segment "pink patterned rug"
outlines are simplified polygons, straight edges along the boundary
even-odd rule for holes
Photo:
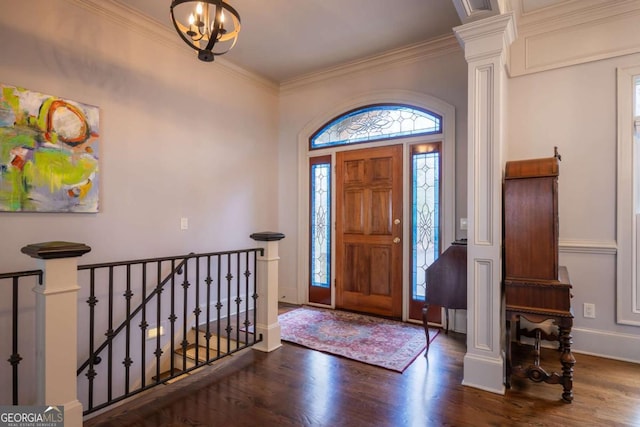
[[[308,307],[301,307],[279,315],[282,340],[301,345],[316,350],[337,355],[402,373],[426,348],[424,329],[420,326],[348,312]],[[429,341],[433,341],[439,330],[431,330]]]

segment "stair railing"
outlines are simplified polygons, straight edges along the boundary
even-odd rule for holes
[[[176,274],[181,274],[187,259],[183,259],[178,265],[173,268],[153,291],[122,321],[122,323],[111,332],[107,334],[107,339],[94,350],[93,335],[90,339],[90,355],[80,366],[77,371],[78,376],[89,366],[92,370],[91,364],[95,363],[100,363],[101,359],[99,355],[112,341],[114,336],[116,336],[126,327],[130,325],[130,320],[145,308],[146,304],[152,300],[157,294],[163,290],[167,282]],[[94,270],[100,268],[109,268],[140,263],[145,264],[157,261],[159,259],[147,259],[134,261],[95,264],[79,266],[77,270]],[[98,302],[95,296],[90,300],[86,301],[91,307],[95,307]],[[92,271],[91,284],[95,287],[95,277]],[[171,260],[171,258],[163,258],[163,260]],[[95,288],[91,293],[95,295]],[[125,297],[130,298],[132,294]],[[89,329],[93,329],[92,325]]]
[[[33,284],[33,278],[37,278],[37,284],[41,285],[43,278],[43,270],[31,270],[28,271],[0,274],[0,284],[6,281],[11,281],[11,296],[10,301],[11,307],[11,329],[10,342],[11,353],[7,360],[11,366],[11,399],[12,405],[18,405],[19,401],[19,371],[20,363],[24,358],[24,354],[21,355],[19,349],[19,330],[20,324],[19,319],[20,313],[19,306],[20,284],[25,283]],[[9,348],[8,343],[2,342],[0,348]],[[33,295],[29,295],[30,299],[34,299]],[[29,358],[34,360],[34,357]],[[30,278],[30,280],[25,279]]]
[[[262,339],[254,333],[257,318],[256,301],[258,297],[256,282],[257,258],[264,250],[258,248],[240,250],[79,266],[81,288],[90,290],[87,298],[88,340],[88,356],[78,369],[80,398],[86,415],[101,409],[257,343]],[[107,339],[95,348],[95,338],[102,330]],[[115,319],[119,313],[124,320],[116,327]],[[140,301],[136,306],[134,296],[140,296]],[[192,326],[198,326],[201,331],[193,330]],[[121,362],[124,368],[118,368],[117,362]],[[101,365],[102,359],[106,359],[106,365]],[[102,301],[105,309],[99,310]],[[79,377],[84,373],[86,380]]]
[[[167,380],[159,376],[158,360],[172,370],[177,366],[196,369],[186,365],[187,355],[159,360],[162,354],[194,345],[193,357],[207,364],[249,346],[258,351],[269,352],[281,347],[278,317],[278,243],[285,235],[275,232],[263,232],[250,235],[260,246],[256,249],[166,258],[162,261],[153,259],[111,264],[78,267],[78,260],[92,249],[85,244],[60,241],[32,243],[20,250],[35,260],[40,269],[0,275],[0,325],[11,325],[12,334],[0,335],[0,352],[11,347],[8,362],[0,371],[0,405],[58,405],[63,407],[65,427],[82,427],[83,416]],[[86,375],[78,375],[78,354],[90,361],[85,370],[93,363],[98,386],[93,406],[87,404],[88,392],[79,393],[80,388],[88,385]],[[95,343],[96,330],[104,331],[108,342],[101,352],[89,349],[89,330]],[[147,334],[155,328],[155,350],[148,361],[146,346]],[[120,357],[125,368],[121,370],[113,368],[115,357]],[[144,371],[136,377],[130,376],[132,366]],[[195,333],[189,326],[203,324],[202,333]],[[127,319],[122,327],[115,327],[116,319]],[[4,285],[8,280],[12,283],[10,297]],[[130,345],[136,337],[141,342],[140,347]],[[108,359],[96,369],[97,358]],[[170,331],[163,341],[163,327]],[[162,287],[170,295],[162,299]],[[155,370],[156,379],[148,380]],[[105,397],[113,393],[110,403]],[[117,296],[120,291],[125,303]],[[155,269],[147,268],[155,262]]]

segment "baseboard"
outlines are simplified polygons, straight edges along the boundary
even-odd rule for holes
[[[279,286],[278,293],[279,291],[279,295],[278,302],[284,302],[292,304],[300,304],[304,303],[298,297],[298,289],[295,287],[291,287]]]
[[[604,331],[594,330],[583,328],[572,328],[572,335],[573,339],[572,350],[576,353],[580,353],[635,363],[640,363],[640,336],[636,335]]]
[[[495,359],[473,354],[467,353],[464,358],[464,377],[462,383],[463,385],[499,394],[505,394],[504,375],[505,375],[504,362],[502,358]]]

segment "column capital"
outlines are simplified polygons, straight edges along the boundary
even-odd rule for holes
[[[463,48],[468,62],[489,57],[499,56],[504,53],[517,37],[517,32],[515,22],[515,14],[512,12],[494,16],[477,21],[472,22],[453,28],[456,37]]]
[[[43,259],[51,259],[66,258],[79,257],[92,250],[90,247],[84,244],[80,243],[57,241],[53,241],[49,242],[30,244],[22,248],[21,247],[21,252],[34,258]]]

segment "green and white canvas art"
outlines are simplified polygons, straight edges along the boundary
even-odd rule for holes
[[[99,133],[99,111],[97,107],[0,83],[0,211],[15,212],[78,212],[91,213],[98,212],[99,200],[99,178],[98,157]]]

